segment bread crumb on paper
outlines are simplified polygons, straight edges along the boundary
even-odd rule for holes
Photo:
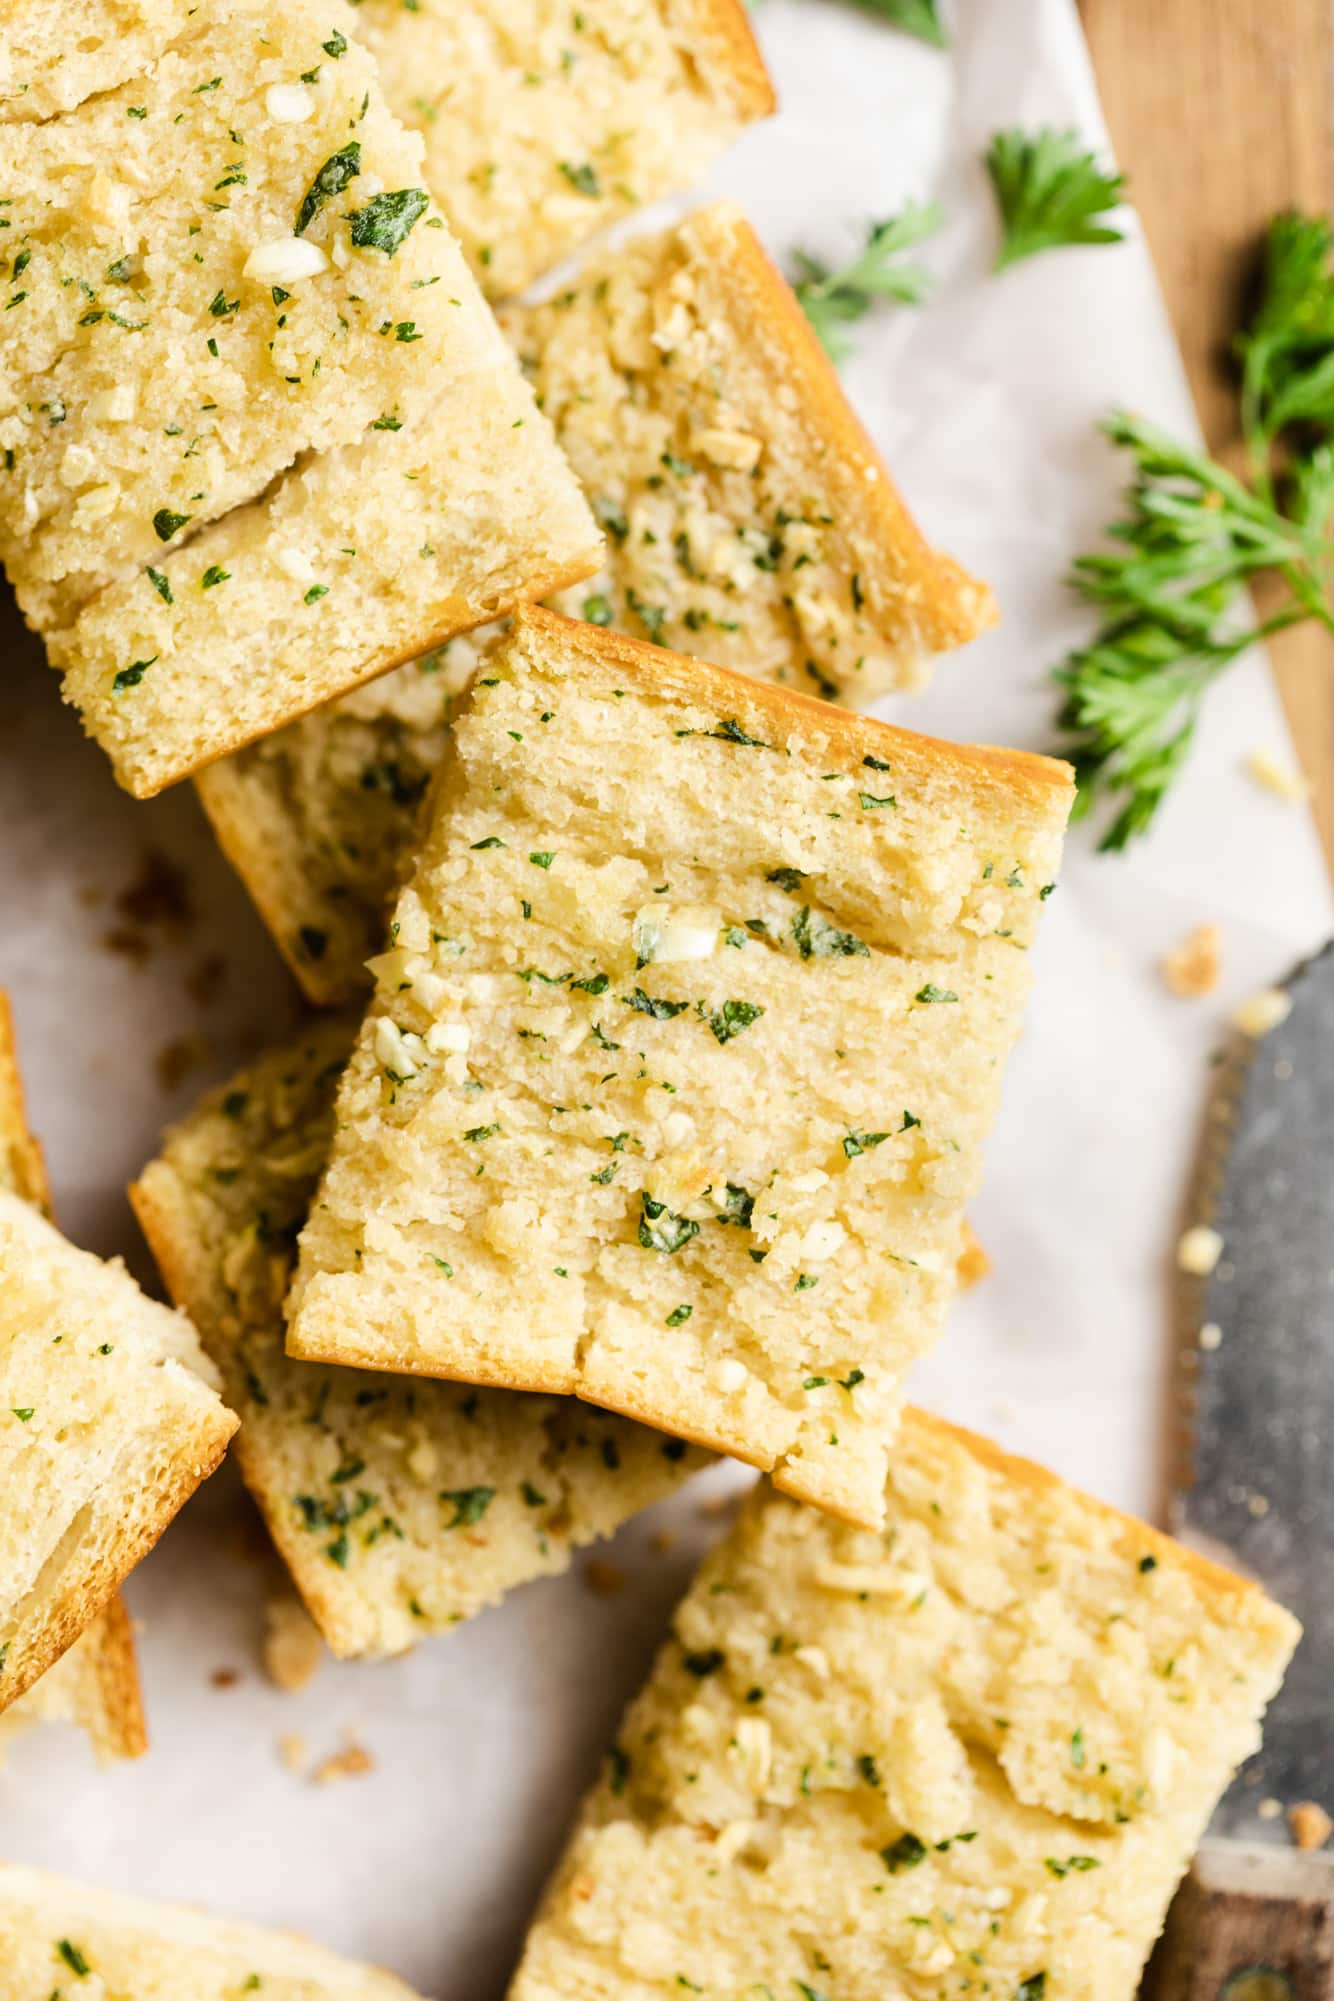
[[[305,1765],[307,1750],[305,1738],[295,1733],[284,1733],[277,1739],[277,1746],[280,1759],[287,1770],[294,1774],[299,1774]]]
[[[375,1770],[375,1761],[369,1752],[350,1734],[345,1748],[320,1762],[311,1775],[316,1785],[328,1785],[347,1778],[366,1775]]]
[[[1288,1825],[1296,1846],[1303,1850],[1315,1850],[1324,1846],[1334,1831],[1334,1821],[1326,1810],[1317,1803],[1309,1800],[1293,1804],[1287,1811]]]
[[[1237,1006],[1233,1013],[1233,1023],[1241,1033],[1254,1039],[1260,1039],[1287,1020],[1292,1008],[1291,995],[1280,986],[1258,990]]]
[[[1198,1277],[1208,1277],[1217,1267],[1224,1245],[1223,1237],[1210,1226],[1196,1225],[1184,1231],[1178,1242],[1176,1255],[1178,1268],[1184,1273]]]
[[[271,1600],[265,1609],[266,1627],[263,1645],[263,1660],[266,1673],[275,1686],[287,1693],[299,1691],[310,1682],[320,1667],[325,1647],[318,1631],[299,1599],[285,1595]]]
[[[596,1596],[607,1598],[618,1596],[625,1589],[626,1579],[624,1571],[614,1564],[604,1559],[595,1557],[589,1560],[584,1569],[584,1579],[588,1587]]]
[[[1222,930],[1216,923],[1206,922],[1195,927],[1179,945],[1165,953],[1159,963],[1164,981],[1171,993],[1183,998],[1201,998],[1213,992],[1221,980],[1223,967]]]
[[[1289,803],[1304,803],[1311,795],[1311,785],[1304,775],[1285,764],[1271,752],[1261,747],[1251,752],[1247,760],[1247,769],[1254,780],[1277,797]]]

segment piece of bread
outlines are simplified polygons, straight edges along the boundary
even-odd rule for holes
[[[887,1994],[1130,2001],[1173,1890],[1230,1775],[1259,1742],[1259,1720],[1298,1638],[1297,1623],[1253,1586],[976,1437],[909,1410],[892,1459],[885,1534],[849,1530],[760,1488],[683,1603],[649,1684],[630,1711],[528,1941],[509,2001],[678,2001],[681,1993],[834,1996],[840,2001],[882,2001]]]
[[[332,12],[324,0],[209,0],[179,12],[175,33],[144,70],[59,118],[0,127],[0,175],[7,189],[5,311],[0,314],[0,447],[14,459],[0,490],[0,548],[24,609],[48,630],[110,577],[143,572],[181,533],[162,535],[162,511],[193,530],[257,496],[302,453],[355,442],[425,374],[447,387],[477,372],[493,341],[493,325],[449,233],[420,191],[417,217],[394,253],[354,245],[346,212],[363,210],[372,190],[421,190],[421,146],[387,110],[370,53],[354,39],[335,61],[326,52]],[[317,272],[286,278],[251,266],[260,245],[320,263]],[[321,198],[299,241],[293,230],[331,161],[337,187]],[[204,594],[216,626],[229,622],[232,592],[221,582]],[[392,330],[411,319],[420,338],[404,344]],[[198,595],[203,564],[188,579]]]
[[[1072,794],[1068,768],[1041,757],[945,745],[550,613],[527,610],[487,660],[458,716],[422,851],[395,911],[392,949],[375,962],[379,987],[340,1088],[333,1154],[302,1239],[289,1313],[288,1352],[306,1358],[578,1395],[769,1469],[788,1491],[862,1521],[880,1518],[887,1454],[909,1362],[934,1339],[953,1286],[963,1218],[1028,984],[1027,947],[1053,874]]]
[[[80,1636],[19,1700],[0,1713],[0,1762],[13,1740],[37,1722],[69,1722],[87,1734],[99,1764],[140,1757],[148,1748],[132,1623],[122,1598],[117,1594]]]
[[[549,304],[503,317],[609,536],[604,573],[555,600],[561,609],[702,654],[726,666],[856,703],[921,680],[934,653],[973,637],[995,617],[991,593],[925,545],[790,292],[739,211],[727,203],[700,211],[675,229],[599,258]],[[199,791],[220,838],[310,998],[327,1006],[365,990],[364,960],[384,944],[384,924],[413,842],[420,788],[440,753],[450,680],[434,663],[429,685],[408,668],[210,768]],[[458,648],[464,677],[474,658]]]
[[[422,132],[427,173],[485,289],[495,296],[520,290],[599,230],[637,207],[697,181],[748,124],[773,112],[775,96],[740,0],[604,0],[595,11],[572,8],[556,0],[413,0],[360,0],[356,23],[379,60],[386,97],[405,124]]]
[[[220,1919],[198,1910],[153,1902],[95,1888],[31,1868],[0,1864],[0,1988],[7,2001],[78,2001],[85,1995],[128,2001],[237,2001],[254,1991],[265,2001],[417,2001],[410,1989],[392,1975],[348,1960],[297,1935]]]
[[[144,66],[178,29],[182,12],[177,0],[78,0],[78,32],[72,35],[69,10],[51,6],[50,0],[6,0],[0,31],[0,120],[40,121],[71,110],[96,93],[110,91]]]
[[[18,1697],[71,1645],[221,1457],[237,1422],[211,1387],[211,1372],[187,1319],[144,1297],[120,1263],[106,1263],[74,1247],[26,1201],[0,1192],[0,1557],[0,1709]]]
[[[408,867],[430,784],[445,752],[451,709],[476,667],[480,649],[473,637],[463,637],[306,716],[199,773],[196,787],[220,843],[309,999],[321,1007],[357,1000],[370,985],[364,962],[383,948],[394,898]]]
[[[44,124],[0,123],[0,161],[6,162],[9,292],[0,321],[0,446],[11,474],[0,489],[0,548],[26,616],[40,631],[88,730],[107,748],[122,783],[143,797],[405,658],[597,567],[602,538],[453,239],[422,186],[421,144],[386,109],[369,52],[336,25],[351,16],[318,0],[203,0],[179,17],[175,42],[121,85]]]
[[[173,1131],[130,1195],[173,1298],[189,1311],[243,1421],[235,1449],[240,1468],[325,1639],[340,1656],[394,1653],[477,1612],[522,1581],[566,1569],[574,1548],[613,1531],[626,1518],[667,1493],[702,1462],[679,1442],[575,1402],[320,1367],[284,1355],[282,1310],[295,1244],[328,1151],[337,1078],[353,1040],[354,1024],[325,1017],[212,1093]]]
[[[835,370],[788,285],[739,209],[729,201],[698,210],[674,228],[593,258],[546,304],[508,310],[501,319],[612,544],[604,574],[557,607],[782,684],[861,707],[885,692],[922,685],[934,656],[978,636],[998,615],[990,590],[926,544],[844,394]]]
[[[101,1761],[141,1756],[147,1744],[132,1627],[122,1600],[116,1595],[76,1641],[18,1701],[0,1713],[0,1754],[16,1734],[37,1721],[68,1720],[83,1728]],[[50,1215],[50,1189],[41,1148],[28,1125],[9,999],[0,989],[0,1186]]]

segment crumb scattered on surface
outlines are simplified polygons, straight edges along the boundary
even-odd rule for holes
[[[1223,965],[1221,928],[1215,923],[1202,923],[1194,928],[1179,945],[1163,955],[1160,964],[1164,982],[1172,993],[1183,998],[1201,998],[1213,992],[1221,981]]]
[[[225,984],[228,969],[226,959],[220,953],[210,953],[203,957],[186,977],[184,984],[187,995],[199,1006],[207,1007],[215,1000]]]
[[[155,1069],[160,1087],[165,1092],[174,1092],[196,1070],[206,1065],[210,1060],[212,1052],[208,1039],[199,1033],[175,1039],[159,1048],[155,1060]]]
[[[1248,1037],[1259,1039],[1286,1021],[1291,1012],[1292,1002],[1290,994],[1284,988],[1272,987],[1257,991],[1238,1005],[1233,1014],[1234,1025]]]
[[[240,1679],[239,1673],[235,1668],[224,1667],[213,1670],[209,1677],[211,1686],[220,1689],[228,1689],[236,1685]]]
[[[326,1785],[351,1777],[366,1775],[376,1768],[370,1753],[349,1733],[348,1742],[343,1750],[323,1760],[314,1770],[311,1776],[315,1784]]]
[[[138,873],[130,885],[116,896],[116,908],[126,922],[142,930],[158,927],[179,936],[194,922],[196,914],[187,876],[177,863],[157,848],[144,850]]]
[[[654,1532],[650,1539],[650,1547],[656,1555],[667,1555],[675,1546],[677,1538],[672,1531],[665,1529],[659,1529]]]
[[[615,1597],[623,1591],[626,1581],[625,1573],[617,1566],[602,1558],[594,1557],[585,1564],[583,1574],[585,1583],[594,1594],[601,1597]]]
[[[1222,1334],[1220,1327],[1215,1322],[1206,1322],[1201,1327],[1197,1338],[1200,1349],[1209,1352],[1216,1351],[1221,1344]]]
[[[963,1230],[962,1246],[956,1266],[959,1291],[967,1291],[988,1275],[992,1268],[992,1260],[969,1224],[965,1222]]]
[[[265,1609],[266,1627],[262,1651],[264,1668],[273,1684],[285,1692],[296,1692],[308,1684],[320,1667],[324,1651],[322,1638],[302,1603],[293,1595],[284,1595],[270,1600]]]
[[[102,944],[104,949],[136,965],[144,965],[151,953],[151,942],[146,933],[124,925],[118,925],[103,933]]]
[[[1280,1817],[1283,1811],[1281,1801],[1271,1796],[1262,1799],[1257,1805],[1257,1817],[1263,1821],[1273,1821]]]
[[[1251,752],[1247,761],[1247,768],[1255,781],[1276,796],[1290,803],[1302,803],[1310,797],[1311,785],[1302,773],[1285,764],[1270,751],[1259,748]]]
[[[1314,1801],[1301,1801],[1288,1808],[1287,1818],[1290,1831],[1298,1849],[1313,1850],[1323,1847],[1334,1831],[1334,1820],[1324,1808]]]
[[[1177,1265],[1182,1272],[1196,1277],[1205,1277],[1211,1274],[1217,1266],[1224,1246],[1223,1238],[1217,1231],[1207,1225],[1196,1225],[1183,1232],[1177,1244]]]
[[[306,1758],[306,1743],[303,1737],[295,1733],[284,1733],[277,1739],[279,1756],[286,1769],[293,1773],[298,1773],[303,1769]]]

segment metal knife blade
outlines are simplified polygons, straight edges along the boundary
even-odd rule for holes
[[[1285,982],[1292,1006],[1287,1020],[1248,1048],[1230,1052],[1220,1076],[1204,1172],[1214,1183],[1211,1221],[1224,1243],[1213,1275],[1196,1287],[1192,1354],[1193,1439],[1188,1477],[1172,1498],[1174,1531],[1256,1578],[1303,1622],[1304,1638],[1265,1721],[1264,1748],[1241,1772],[1214,1815],[1213,1834],[1287,1840],[1285,1822],[1258,1818],[1261,1800],[1314,1801],[1334,1815],[1334,947],[1332,943]]]
[[[1304,1637],[1265,1721],[1263,1747],[1242,1769],[1217,1809],[1191,1875],[1178,1895],[1142,1992],[1163,2001],[1334,2001],[1334,1856],[1293,1851],[1285,1809],[1307,1802],[1334,1815],[1334,947],[1333,942],[1284,982],[1292,1010],[1267,1036],[1229,1050],[1217,1074],[1191,1220],[1211,1224],[1224,1239],[1220,1260],[1206,1280],[1183,1280],[1179,1302],[1181,1409],[1187,1432],[1170,1502],[1171,1526],[1184,1541],[1260,1581],[1303,1622]]]

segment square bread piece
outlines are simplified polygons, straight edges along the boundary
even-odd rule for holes
[[[74,1247],[28,1201],[0,1190],[0,1577],[0,1710],[16,1700],[57,1660],[111,1599],[117,1585],[154,1543],[203,1478],[215,1468],[237,1423],[213,1390],[211,1371],[188,1320],[143,1296],[119,1260],[108,1264]]]
[[[748,124],[775,110],[774,92],[740,0],[604,0],[594,9],[573,8],[566,0],[413,0],[360,0],[356,27],[378,58],[386,98],[406,126],[420,131],[426,148],[426,171],[484,288],[494,296],[519,291],[599,230],[636,208],[696,182]]]
[[[0,123],[0,158],[8,152],[8,309],[0,317],[0,444],[12,474],[0,490],[0,547],[26,616],[42,633],[70,700],[128,788],[143,797],[406,658],[595,569],[603,544],[589,511],[454,241],[423,186],[421,144],[385,108],[370,55],[317,0],[204,0],[177,20],[177,38],[144,72],[45,124]]]
[[[977,1995],[1012,2001],[1129,2001],[1174,1889],[1232,1772],[1259,1742],[1259,1721],[1298,1639],[1298,1623],[1251,1585],[981,1439],[908,1410],[893,1458],[883,1534],[847,1529],[760,1488],[683,1603],[648,1686],[631,1709],[534,1926],[509,2001],[679,2001],[679,1995],[836,1996],[842,2001]]]
[[[298,1235],[328,1153],[336,1084],[354,1038],[354,1024],[326,1017],[212,1093],[176,1128],[130,1193],[173,1298],[189,1312],[243,1422],[234,1448],[241,1471],[325,1639],[341,1656],[394,1653],[467,1618],[526,1580],[566,1569],[575,1547],[610,1533],[632,1514],[668,1493],[703,1462],[680,1442],[578,1402],[324,1367],[286,1357],[282,1311]]]
[[[861,703],[889,689],[918,684],[934,654],[976,636],[996,615],[990,592],[924,543],[791,293],[739,211],[727,203],[698,212],[674,230],[598,259],[548,306],[509,313],[505,321],[608,534],[606,566],[595,582],[557,597],[558,607],[776,682]],[[421,795],[442,752],[449,697],[472,668],[468,642],[455,642],[452,662],[435,654],[269,737],[202,774],[199,792],[224,845],[311,1000],[327,1006],[365,990],[364,960],[383,946],[387,917],[414,843]]]
[[[963,1219],[1028,984],[1027,947],[1055,868],[1071,796],[1069,768],[1039,757],[942,745],[550,613],[526,610],[480,672],[456,723],[430,830],[394,920],[395,947],[374,963],[379,987],[340,1089],[332,1157],[304,1233],[289,1310],[288,1352],[305,1358],[574,1394],[772,1470],[789,1492],[874,1525],[906,1367],[934,1338],[953,1287]]]
[[[85,1730],[100,1761],[141,1756],[147,1745],[132,1626],[122,1600],[117,1596],[27,1693],[0,1713],[0,1760],[9,1743],[28,1726],[39,1721],[70,1721]],[[50,1190],[41,1148],[28,1125],[10,1006],[7,995],[0,989],[0,1186],[50,1214]]]
[[[0,1963],[5,2001],[76,2001],[83,1993],[136,2001],[235,2001],[254,1990],[266,2001],[418,2001],[410,1989],[391,1975],[334,1954],[300,1936],[214,1918],[205,1913],[109,1892],[18,1865],[0,1865]]]
[[[355,442],[426,374],[443,388],[477,373],[494,339],[494,325],[453,239],[422,188],[421,145],[387,110],[368,51],[332,30],[325,0],[205,0],[179,10],[174,32],[140,74],[45,123],[0,125],[0,176],[8,193],[0,341],[0,443],[10,475],[0,484],[0,547],[23,609],[43,631],[58,627],[103,581],[156,563],[165,544],[257,496],[302,453]],[[206,587],[218,625],[230,616],[226,584]]]
[[[934,657],[975,637],[998,616],[990,590],[927,545],[843,392],[836,372],[788,285],[740,210],[729,201],[699,210],[674,228],[587,260],[574,281],[542,305],[508,310],[501,319],[610,540],[608,567],[589,589],[558,601],[558,608],[760,677],[861,707],[884,693],[923,685]]]

